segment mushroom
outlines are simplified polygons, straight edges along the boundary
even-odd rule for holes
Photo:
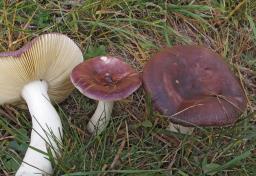
[[[141,81],[140,74],[136,72],[133,68],[119,59],[115,57],[109,56],[103,56],[90,59],[76,66],[73,70],[71,74],[71,80],[74,85],[81,93],[90,98],[99,101],[97,108],[90,120],[87,127],[88,131],[93,134],[99,134],[105,129],[109,122],[112,111],[113,106],[113,102],[127,97],[135,91],[141,86]]]
[[[156,110],[168,117],[171,122],[169,128],[174,131],[178,130],[182,133],[191,133],[194,126],[224,126],[233,124],[238,118],[241,113],[245,110],[247,102],[246,103],[245,95],[238,80],[231,72],[221,56],[202,46],[197,46],[187,45],[185,46],[175,46],[171,48],[165,48],[154,56],[145,66],[143,73],[143,84],[145,89],[151,98],[154,106]]]
[[[83,61],[82,53],[76,44],[71,39],[64,35],[56,33],[42,35],[34,39],[17,51],[0,53],[0,68],[1,72],[0,77],[0,104],[11,103],[19,103],[25,100],[32,118],[32,127],[30,143],[20,167],[15,176],[23,176],[51,174],[53,170],[49,159],[48,152],[49,148],[54,158],[59,152],[59,147],[61,146],[62,130],[62,126],[60,118],[57,112],[52,105],[50,100],[57,102],[61,102],[70,94],[74,87],[73,86],[69,79],[69,75],[74,67]]]

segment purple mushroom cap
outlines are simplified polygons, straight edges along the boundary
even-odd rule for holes
[[[175,46],[171,48],[166,48],[155,55],[145,66],[143,73],[143,85],[147,92],[152,98],[153,104],[156,110],[169,117],[170,121],[186,126],[217,126],[228,125],[234,123],[245,109],[247,104],[244,92],[239,82],[232,72],[231,72],[221,56],[204,47],[188,45],[186,46]]]
[[[101,57],[96,57],[88,60],[76,66],[73,70],[71,74],[71,80],[74,85],[81,93],[90,98],[95,100],[108,101],[113,101],[122,99],[127,97],[135,91],[141,86],[141,79],[140,74],[136,71],[129,65],[119,59],[115,57],[109,56],[99,56]]]

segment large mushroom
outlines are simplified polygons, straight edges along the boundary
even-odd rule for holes
[[[159,52],[146,64],[143,73],[143,81],[144,87],[152,99],[154,107],[161,113],[169,117],[171,130],[179,130],[183,133],[190,133],[192,128],[187,128],[185,127],[203,126],[224,126],[233,124],[237,120],[239,116],[246,108],[246,101],[244,93],[238,80],[231,72],[221,56],[206,48],[201,46],[196,46],[189,45],[185,46],[175,46],[171,48],[167,48]],[[183,126],[180,129],[179,125]]]
[[[62,126],[60,118],[57,112],[51,103],[51,100],[55,102],[60,102],[66,98],[71,92],[73,90],[73,86],[69,79],[69,75],[74,67],[83,61],[82,53],[79,48],[71,39],[64,35],[56,33],[42,35],[34,39],[17,51],[0,53],[0,68],[1,72],[0,77],[0,104],[13,103],[20,103],[25,100],[32,118],[32,127],[30,143],[20,167],[17,172],[16,176],[44,175],[51,174],[53,170],[49,159],[48,152],[49,148],[54,157],[59,153],[59,147],[61,146],[62,130]]]
[[[76,66],[73,70],[71,74],[71,81],[80,92],[89,98],[99,101],[97,108],[95,112],[91,118],[88,124],[87,128],[89,132],[95,134],[99,134],[105,129],[109,122],[113,106],[113,102],[127,97],[135,91],[141,86],[141,81],[140,74],[127,64],[119,59],[115,57],[109,56],[100,56],[88,60]]]

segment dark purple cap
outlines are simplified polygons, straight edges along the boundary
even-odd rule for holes
[[[127,97],[135,91],[141,86],[141,78],[139,73],[137,72],[130,66],[116,57],[108,56],[99,56],[101,57],[96,57],[83,62],[75,67],[72,72],[70,77],[72,82],[79,91],[86,96],[94,100],[111,101],[119,100]]]
[[[167,48],[156,54],[145,66],[143,73],[143,83],[146,90],[151,97],[155,108],[160,112],[169,117],[170,117],[170,121],[186,126],[192,126],[196,125],[201,126],[215,126],[228,125],[234,123],[242,112],[246,109],[246,99],[242,88],[236,77],[231,72],[221,56],[204,47],[198,46],[192,46],[175,46],[171,48]]]

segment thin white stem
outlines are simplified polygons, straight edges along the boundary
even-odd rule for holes
[[[45,175],[52,174],[53,170],[51,165],[47,151],[51,151],[54,158],[59,152],[59,147],[61,143],[62,131],[62,126],[60,118],[58,114],[53,106],[50,102],[47,92],[48,87],[46,81],[34,81],[24,86],[22,92],[22,96],[25,100],[32,118],[32,127],[31,138],[29,147],[26,152],[25,156],[21,165],[16,174],[16,176],[26,176]]]
[[[194,127],[187,127],[177,124],[176,124],[169,122],[169,127],[168,125],[167,130],[174,132],[179,132],[183,134],[192,134]]]
[[[105,129],[108,124],[111,117],[111,115],[113,107],[113,102],[111,101],[99,101],[98,104],[97,108],[95,112],[91,118],[87,126],[88,131],[93,134],[99,134]]]

